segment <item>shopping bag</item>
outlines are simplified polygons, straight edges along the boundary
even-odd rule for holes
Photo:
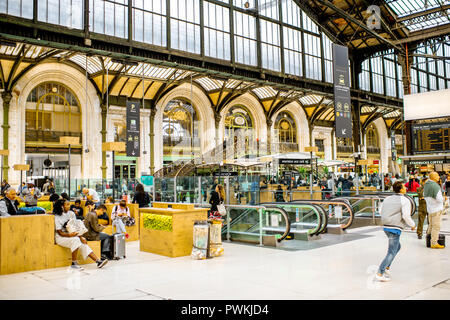
[[[221,216],[225,216],[227,213],[226,209],[223,203],[221,203],[218,205],[217,206],[218,211]]]
[[[69,233],[77,233],[77,235],[81,236],[87,232],[88,231],[84,224],[84,222],[78,219],[75,219],[71,218],[67,223],[66,228]]]

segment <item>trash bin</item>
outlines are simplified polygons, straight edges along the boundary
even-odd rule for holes
[[[201,260],[208,258],[209,254],[209,242],[210,224],[206,221],[195,221],[193,229],[193,248],[190,256],[194,259]]]
[[[224,251],[224,249],[222,245],[222,235],[221,237],[223,219],[210,219],[208,221],[210,225],[210,239],[209,244],[210,246],[209,250],[210,254],[208,254],[212,257],[217,257],[223,255]]]

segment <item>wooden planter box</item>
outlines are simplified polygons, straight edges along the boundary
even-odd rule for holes
[[[172,208],[168,208],[167,204],[155,203],[153,208],[143,208],[139,209],[140,213],[139,224],[140,222],[140,250],[146,252],[158,254],[170,257],[178,257],[190,255],[192,250],[193,242],[193,231],[194,221],[207,220],[207,208],[194,208],[194,205],[186,204],[174,204]],[[144,214],[152,214],[164,216],[168,216],[172,218],[172,231],[150,229],[144,228]]]

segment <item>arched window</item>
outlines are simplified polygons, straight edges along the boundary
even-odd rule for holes
[[[285,153],[286,152],[294,152],[298,151],[297,136],[297,131],[295,122],[293,118],[289,112],[283,112],[285,111],[279,113],[276,119],[275,124],[275,133],[278,138],[278,148],[277,152]]]
[[[163,118],[163,129],[164,161],[166,164],[174,161],[183,159],[187,160],[191,159],[200,152],[200,146],[198,124],[198,117],[195,109],[188,101],[181,99],[175,99],[170,101],[164,109]]]
[[[254,137],[253,122],[252,118],[248,110],[242,106],[233,106],[228,112],[225,119],[225,139],[227,148],[231,148],[232,152],[233,158],[238,158],[247,156],[254,153],[257,148],[257,142],[252,138]]]
[[[30,143],[37,142],[59,142],[59,136],[72,136],[79,137],[81,142],[81,113],[79,101],[70,89],[61,84],[52,82],[47,82],[39,85],[32,90],[27,98],[26,107],[26,142]]]

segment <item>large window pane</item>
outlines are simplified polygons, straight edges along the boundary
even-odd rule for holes
[[[10,15],[31,19],[33,18],[33,0],[0,0],[0,13],[4,13]]]
[[[171,8],[170,13],[172,18],[171,21],[171,47],[180,50],[199,54],[201,53],[200,36],[200,15],[199,0],[173,0],[171,3]]]
[[[90,30],[97,33],[105,34],[117,37],[124,38],[128,38],[128,0],[90,0]]]
[[[246,14],[238,12],[234,12],[235,48],[235,52],[236,62],[237,62],[249,65],[257,65],[256,38],[256,33],[255,18]]]

